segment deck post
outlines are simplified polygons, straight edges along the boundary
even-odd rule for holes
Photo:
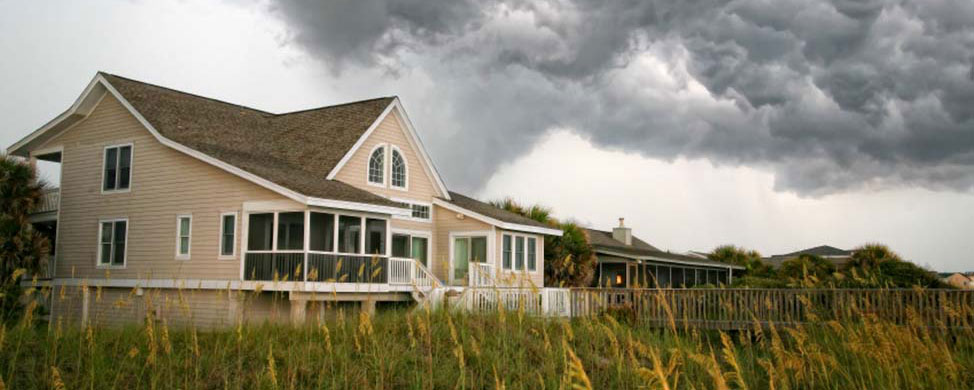
[[[305,297],[304,299],[290,299],[290,318],[292,325],[299,326],[304,324],[306,319],[306,312],[308,301]]]
[[[90,289],[85,285],[82,289],[82,301],[81,322],[81,326],[83,330],[89,323],[89,316],[90,294]]]
[[[366,313],[370,315],[374,315],[376,307],[376,301],[372,299],[366,299],[361,301],[361,310]]]

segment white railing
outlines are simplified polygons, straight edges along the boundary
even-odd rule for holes
[[[496,277],[493,264],[479,263],[470,263],[469,286],[472,287],[481,287],[494,286]]]
[[[411,285],[414,278],[414,269],[415,271],[414,263],[416,263],[413,259],[399,258],[390,258],[389,263],[389,277],[388,279],[390,284],[403,285]]]
[[[569,289],[559,288],[508,288],[502,287],[482,288],[468,288],[465,292],[459,306],[470,311],[489,311],[498,310],[499,306],[510,311],[522,310],[526,313],[551,317],[571,317],[570,293]]]
[[[418,261],[413,260],[414,267],[413,270],[413,283],[419,288],[425,291],[435,288],[440,287],[440,284],[437,278],[423,264]]]

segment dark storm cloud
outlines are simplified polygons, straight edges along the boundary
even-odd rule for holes
[[[274,6],[292,32],[293,41],[328,64],[336,72],[354,72],[356,67],[384,67],[392,70],[417,69],[431,76],[437,89],[432,100],[406,103],[443,106],[441,122],[454,125],[427,139],[450,184],[469,189],[478,185],[499,165],[522,155],[551,128],[571,128],[603,147],[632,151],[656,158],[703,157],[719,163],[758,165],[775,170],[777,188],[812,196],[867,186],[920,186],[939,189],[969,190],[974,182],[974,82],[971,77],[974,48],[974,2],[967,0],[927,0],[920,2],[869,0],[612,1],[570,0],[537,2],[395,1],[303,2],[280,0]]]

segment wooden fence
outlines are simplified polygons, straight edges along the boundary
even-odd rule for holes
[[[757,326],[781,325],[834,320],[841,321],[856,320],[871,316],[898,324],[924,324],[928,326],[944,326],[950,328],[970,328],[974,322],[974,290],[866,289],[594,289],[570,289],[571,316],[575,317],[596,315],[610,311],[633,316],[636,321],[653,326],[685,328],[740,329]]]

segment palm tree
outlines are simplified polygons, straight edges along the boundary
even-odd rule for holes
[[[0,156],[0,282],[3,290],[0,294],[0,307],[3,311],[3,318],[11,318],[10,314],[16,310],[20,293],[18,277],[24,274],[30,275],[40,272],[46,265],[50,245],[48,239],[34,229],[28,218],[30,212],[39,202],[44,190],[45,184],[36,179],[36,170],[31,166],[9,156]],[[21,268],[25,272],[17,272]]]

